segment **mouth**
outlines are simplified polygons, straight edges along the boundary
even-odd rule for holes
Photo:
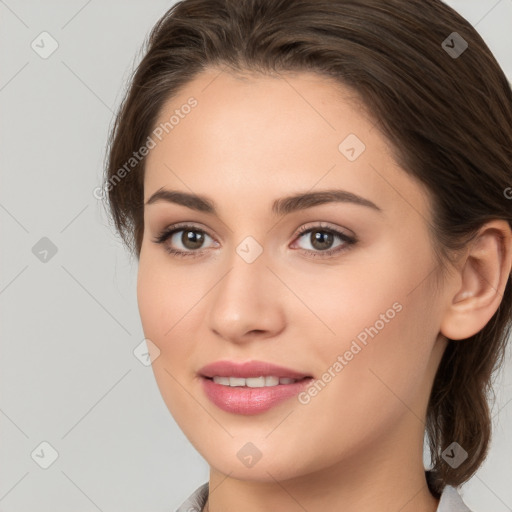
[[[202,377],[220,385],[231,387],[240,387],[257,388],[270,387],[294,384],[307,379],[311,380],[312,376],[306,376],[300,379],[296,379],[288,377],[269,376],[247,377],[249,378],[230,376],[218,376],[208,377],[204,376]]]
[[[287,401],[291,405],[290,399],[302,391],[314,380],[313,376],[291,369],[265,362],[255,361],[240,363],[229,361],[218,361],[202,368],[198,373],[201,378],[202,388],[206,396],[215,406],[228,413],[243,415],[252,415],[264,413],[274,407]]]

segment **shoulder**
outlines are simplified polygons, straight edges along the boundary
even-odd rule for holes
[[[466,505],[463,500],[459,492],[458,488],[451,486],[447,485],[444,489],[441,495],[439,504],[438,508],[436,512],[472,512]]]
[[[206,482],[196,489],[180,506],[175,512],[202,512],[203,509],[208,497],[209,488],[209,484],[210,483]]]

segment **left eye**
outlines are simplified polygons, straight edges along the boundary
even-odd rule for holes
[[[298,236],[299,240],[304,239],[309,242],[309,244],[312,248],[303,248],[308,252],[331,254],[345,249],[345,247],[353,244],[357,241],[353,238],[332,228],[325,228],[318,226],[306,229],[302,229]],[[333,247],[334,241],[337,238],[341,242]]]

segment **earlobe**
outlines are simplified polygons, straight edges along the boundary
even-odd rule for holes
[[[477,236],[470,244],[457,276],[458,284],[455,294],[447,297],[448,303],[440,328],[440,332],[449,339],[456,340],[469,338],[483,329],[498,309],[506,286],[511,273],[512,257],[512,236],[509,224],[503,220],[495,220],[485,224],[480,230]]]

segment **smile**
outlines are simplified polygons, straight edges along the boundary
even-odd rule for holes
[[[211,379],[216,383],[226,386],[237,387],[247,387],[254,388],[269,387],[297,382],[297,379],[290,378],[286,377],[268,376],[253,377],[249,378],[215,376]]]

